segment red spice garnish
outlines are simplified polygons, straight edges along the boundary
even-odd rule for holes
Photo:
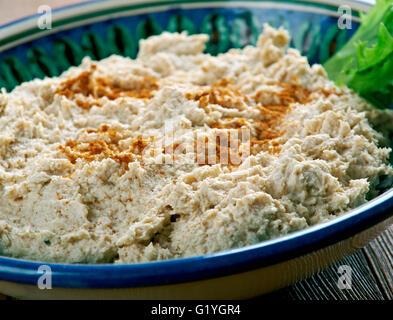
[[[99,135],[99,138],[92,141],[85,142],[80,140],[69,140],[64,146],[60,144],[59,148],[74,165],[77,159],[83,159],[89,162],[96,160],[100,160],[109,158],[123,164],[127,164],[136,160],[142,156],[143,152],[149,145],[149,141],[143,140],[141,136],[133,140],[127,149],[122,149],[119,144],[119,141],[123,139],[122,133],[114,129],[110,129],[105,125],[100,128],[101,129],[95,130],[90,129],[85,132],[89,134],[95,133]]]
[[[132,97],[142,99],[151,99],[154,95],[154,91],[159,89],[157,78],[145,77],[138,82],[134,83],[131,88],[122,88],[108,79],[100,78],[93,78],[92,75],[97,66],[93,65],[91,70],[82,72],[77,76],[61,83],[59,89],[55,92],[58,94],[74,100],[78,106],[84,109],[89,109],[93,106],[98,104],[97,99],[104,97],[104,96],[111,100],[114,100],[121,97]],[[77,96],[78,95],[93,98],[93,102]]]

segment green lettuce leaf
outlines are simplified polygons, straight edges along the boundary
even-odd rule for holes
[[[393,104],[393,0],[377,0],[375,5],[368,14],[362,15],[360,27],[348,43],[324,64],[324,66],[328,74],[329,79],[335,81],[337,85],[346,85],[355,91],[378,108],[386,108]]]

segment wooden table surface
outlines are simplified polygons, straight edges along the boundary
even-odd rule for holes
[[[393,226],[364,248],[358,251],[354,254],[344,259],[326,270],[292,286],[256,299],[267,300],[271,299],[278,300],[334,300],[363,299],[376,300],[393,299]],[[12,2],[5,0],[0,0],[0,25],[21,17],[38,12],[37,9],[40,5],[49,5],[53,8],[64,5],[81,2],[77,0],[16,0]],[[347,265],[351,267],[353,277],[351,290],[340,290],[337,285],[337,280],[339,276],[337,270],[340,265]],[[6,297],[0,295],[0,299],[5,299]]]

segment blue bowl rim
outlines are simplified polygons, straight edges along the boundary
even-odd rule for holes
[[[82,2],[78,2],[73,4],[61,6],[58,7],[53,9],[53,12],[59,12],[73,8],[87,6],[91,6],[92,4],[105,2],[108,0],[87,0],[89,1]],[[1,25],[0,26],[0,30],[7,28],[16,24],[18,24],[28,20],[30,20],[38,18],[41,14],[37,13],[38,14],[33,14],[20,18],[14,20]],[[374,4],[375,0],[346,0],[349,2],[353,2],[366,6],[371,6]],[[297,0],[293,0],[291,1],[295,1]],[[302,0],[298,0],[299,2]]]
[[[25,260],[0,256],[0,280],[11,282],[35,285],[42,274],[38,271],[41,266],[49,266],[51,270],[53,287],[70,288],[125,288],[164,285],[215,278],[265,267],[289,260],[321,249],[349,238],[378,224],[393,216],[393,188],[380,196],[355,209],[341,216],[321,224],[275,239],[244,247],[201,256],[161,261],[131,264],[99,264],[95,265],[50,263]],[[94,0],[89,2],[79,3],[54,9],[54,12],[105,1],[103,0]],[[0,26],[0,30],[19,23],[38,17],[39,13]],[[361,3],[369,4],[369,0],[360,0]]]
[[[67,12],[68,11],[77,8],[81,8],[93,6],[97,4],[101,6],[109,2],[106,0],[89,0],[89,1],[77,3],[59,7],[52,10],[53,13]],[[328,2],[321,0],[316,0],[312,1],[308,0],[273,0],[275,1],[284,3],[286,2],[301,5],[315,6],[323,8],[331,6],[332,7],[339,7],[339,3],[332,2],[330,5]],[[353,15],[357,15],[360,10],[367,10],[373,5],[375,0],[345,0],[347,4],[355,8],[352,11]],[[0,32],[6,32],[8,28],[12,27],[19,24],[22,25],[26,22],[39,18],[42,14],[37,13],[12,21],[0,26]],[[163,0],[144,0],[146,4],[165,5],[165,1]],[[182,0],[178,4],[189,1],[199,3],[208,2],[211,0]],[[217,0],[217,2],[243,2],[238,0]],[[250,0],[247,2],[269,2],[269,0]],[[139,1],[132,6],[138,6],[143,5],[143,0]],[[176,0],[167,0],[167,2],[172,2],[172,5],[176,5]],[[33,30],[30,25],[27,29]],[[6,41],[9,37],[9,36],[5,37]],[[2,40],[5,40],[0,38],[0,45]],[[121,6],[128,3],[124,2]],[[35,26],[33,29],[37,29]],[[60,21],[64,19],[59,19]],[[162,4],[159,2],[162,1]]]
[[[39,277],[43,274],[37,271],[42,265],[49,266],[51,270],[53,287],[72,288],[122,288],[152,286],[172,284],[214,278],[244,272],[269,266],[299,257],[345,240],[382,222],[393,216],[393,188],[376,198],[334,219],[285,236],[236,249],[229,250],[195,257],[131,264],[67,264],[39,262],[5,257],[0,257],[0,280],[12,282],[36,285]]]

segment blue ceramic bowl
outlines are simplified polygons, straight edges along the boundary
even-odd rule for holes
[[[212,54],[223,52],[232,47],[242,47],[248,44],[254,44],[264,22],[277,27],[282,25],[290,31],[293,39],[291,45],[296,48],[312,62],[323,63],[349,39],[359,25],[358,11],[369,9],[369,1],[222,1],[94,1],[53,10],[51,29],[39,29],[37,23],[41,16],[32,16],[0,27],[0,85],[10,90],[20,83],[37,77],[56,76],[72,65],[77,65],[86,54],[98,60],[115,53],[135,58],[138,48],[138,40],[166,30],[179,31],[186,30],[190,33],[216,33],[215,42],[209,42],[206,51]],[[247,298],[275,290],[311,275],[364,245],[393,222],[393,190],[381,190],[381,196],[333,220],[284,237],[233,250],[197,257],[146,263],[118,265],[78,265],[43,263],[4,257],[0,257],[0,293],[22,298],[74,298],[188,299],[201,298]],[[353,16],[351,30],[337,28],[339,4],[351,5]],[[52,290],[41,290],[38,286],[42,272],[50,271]]]

